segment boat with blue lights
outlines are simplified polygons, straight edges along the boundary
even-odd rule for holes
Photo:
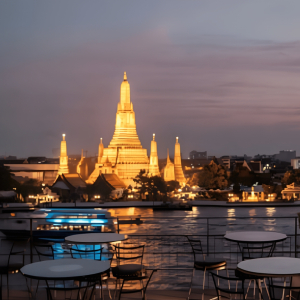
[[[114,232],[115,230],[114,223],[109,212],[107,210],[98,208],[91,209],[73,208],[43,208],[39,209],[25,211],[11,210],[13,209],[2,210],[0,218],[0,231],[7,236],[12,237],[26,237],[31,235],[35,238],[63,238],[69,235],[74,234],[90,232]]]

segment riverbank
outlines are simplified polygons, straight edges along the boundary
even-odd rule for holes
[[[128,207],[147,208],[151,208],[160,206],[164,203],[161,201],[157,201],[153,202],[149,201],[116,201],[112,202],[98,203],[92,202],[88,202],[66,203],[60,203],[56,202],[51,205],[49,202],[49,207],[76,207],[85,208],[89,207],[102,208],[124,208]],[[240,202],[234,203],[236,202],[230,202],[211,200],[194,200],[192,201],[187,201],[187,205],[188,204],[194,207],[228,207],[226,208],[235,207],[292,207],[296,207],[300,206],[300,201],[292,202]]]

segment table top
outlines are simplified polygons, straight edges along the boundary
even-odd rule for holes
[[[80,234],[68,236],[65,239],[65,241],[70,243],[77,244],[93,245],[103,243],[108,243],[120,241],[127,239],[127,236],[123,234],[113,233],[87,233],[85,234]]]
[[[56,260],[50,260],[38,262],[26,265],[20,269],[21,273],[25,276],[31,278],[41,280],[54,280],[58,279],[62,280],[79,279],[83,277],[92,276],[98,275],[107,271],[110,267],[110,262],[107,260],[102,261],[98,261],[90,259],[58,259]]]
[[[230,241],[238,242],[243,243],[258,243],[273,242],[277,242],[285,240],[287,238],[286,234],[278,233],[279,232],[263,231],[241,231],[239,232],[232,232],[228,233],[223,237],[226,239]]]
[[[287,277],[296,275],[300,274],[300,258],[284,257],[269,257],[267,258],[261,258],[248,260],[240,262],[237,266],[238,269],[243,272],[248,274],[267,277]]]

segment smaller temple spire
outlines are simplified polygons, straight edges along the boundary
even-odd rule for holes
[[[59,164],[58,175],[64,174],[68,174],[69,173],[68,162],[67,150],[67,146],[65,138],[65,134],[62,134],[62,138],[60,150],[60,157]]]
[[[155,140],[155,134],[153,134],[153,139],[151,142],[150,159],[149,172],[151,175],[152,176],[159,176],[160,173],[159,172],[158,160],[157,149],[157,143]]]
[[[178,143],[178,137],[176,137],[176,143]]]
[[[171,162],[170,161],[169,153],[169,149],[167,149],[167,163]]]
[[[126,81],[127,81],[127,76],[126,72],[124,72],[124,76],[123,80]]]
[[[100,138],[100,143],[98,149],[98,164],[102,163],[101,162],[102,157],[103,155],[104,147],[102,142],[102,138]]]

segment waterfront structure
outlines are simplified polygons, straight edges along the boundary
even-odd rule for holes
[[[300,157],[295,157],[297,158],[291,159],[291,165],[293,168],[294,169],[299,169],[300,167]]]
[[[252,186],[251,189],[251,191],[247,191],[245,190],[242,195],[243,197],[243,202],[247,202],[248,201],[252,202],[263,201],[265,196],[263,190],[261,186],[257,187]]]
[[[283,150],[278,153],[280,154],[275,154],[275,159],[278,160],[287,162],[291,162],[291,159],[295,159],[296,157],[296,151],[294,150]]]
[[[60,176],[59,174],[51,188],[52,191],[60,195],[61,196],[70,196],[71,193],[76,193],[74,192],[82,193],[86,187],[86,185],[85,181],[81,178],[79,174],[61,174]]]
[[[285,189],[281,191],[282,197],[282,199],[290,201],[291,200],[299,200],[300,198],[300,185],[296,183],[291,183],[293,184],[287,185]]]
[[[189,155],[189,159],[207,159],[207,151],[201,152],[199,152],[195,150],[194,150],[190,152]]]
[[[62,137],[63,138],[61,142],[60,153],[59,164],[58,175],[67,174],[69,173],[68,161],[67,150],[67,146],[65,138],[65,134],[63,134]]]

